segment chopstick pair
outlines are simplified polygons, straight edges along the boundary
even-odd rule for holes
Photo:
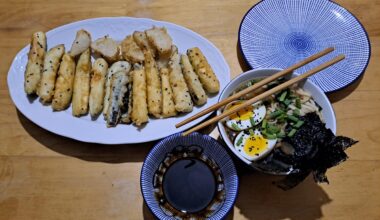
[[[246,101],[241,105],[235,108],[226,111],[221,114],[202,123],[181,134],[184,136],[205,127],[241,110],[259,101],[296,83],[308,77],[333,65],[346,58],[343,54],[341,54],[331,60],[320,65],[314,68],[303,74],[289,80]],[[298,63],[269,77],[265,78],[257,83],[231,96],[212,106],[177,124],[176,125],[176,129],[198,118],[223,106],[239,98],[244,95],[257,89],[271,82],[276,79],[286,75],[303,66],[335,50],[332,46],[318,53],[313,55]]]

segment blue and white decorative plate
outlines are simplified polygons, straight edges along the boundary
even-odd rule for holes
[[[190,147],[194,146],[202,148],[202,155],[209,158],[216,163],[223,177],[224,189],[224,202],[213,213],[208,219],[222,219],[226,216],[233,206],[237,197],[238,187],[238,178],[236,170],[232,160],[225,149],[215,140],[209,136],[200,134],[196,132],[184,137],[179,133],[170,136],[158,142],[148,154],[144,162],[141,172],[141,180],[140,178],[141,189],[144,200],[151,211],[157,218],[167,220],[176,218],[164,212],[155,195],[154,177],[162,161],[166,159],[167,155],[180,146],[183,147]]]
[[[241,23],[239,31],[239,45],[242,53],[247,63],[253,68],[286,68],[328,47],[335,47],[335,51],[297,70],[298,73],[303,73],[331,59],[339,54],[345,54],[346,59],[333,66],[309,78],[325,92],[332,92],[343,88],[351,84],[363,74],[369,62],[371,50],[367,33],[361,23],[347,10],[334,2],[327,0],[263,0],[251,8],[244,17]]]

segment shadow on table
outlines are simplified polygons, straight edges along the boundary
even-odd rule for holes
[[[244,57],[240,49],[239,44],[238,42],[236,45],[236,50],[239,64],[242,69],[243,72],[245,72],[252,69],[249,65],[244,58]]]
[[[233,160],[237,170],[239,178],[239,186],[238,195],[235,206],[239,211],[235,210],[235,213],[239,213],[248,219],[266,219],[270,220],[289,219],[293,220],[312,219],[317,219],[323,216],[321,208],[324,204],[328,204],[331,200],[321,187],[313,180],[312,176],[310,176],[297,186],[295,188],[285,191],[277,187],[273,182],[283,179],[283,176],[276,176],[260,173],[250,168],[234,155],[230,154]],[[222,144],[223,142],[220,136],[217,140]]]
[[[311,219],[320,219],[323,215],[321,208],[324,205],[332,201],[319,185],[314,182],[312,177],[310,176],[303,182],[292,190],[284,191],[271,183],[274,181],[279,180],[279,177],[259,173],[250,171],[240,174],[240,185],[238,197],[235,206],[238,208],[241,215],[248,219],[267,219],[271,220],[286,219],[296,220]]]
[[[142,205],[143,207],[143,214],[144,220],[152,220],[156,219],[152,213],[147,206],[145,202],[144,201]],[[232,208],[231,210],[226,217],[225,220],[232,220],[233,218],[234,211]]]
[[[364,77],[364,73],[363,75],[358,78],[358,79],[348,86],[342,89],[335,92],[329,93],[327,95],[330,101],[333,103],[337,102],[343,99],[349,95],[354,91],[356,90],[356,89],[360,84]]]
[[[17,110],[17,113],[19,120],[26,131],[36,140],[46,147],[58,153],[88,161],[111,163],[136,162],[143,162],[146,156],[157,141],[149,142],[138,144],[132,144],[128,145],[124,144],[118,145],[106,145],[90,143],[81,142],[52,133],[40,127],[29,120],[23,114]],[[199,131],[201,132],[199,133],[208,134],[213,131],[216,125],[211,125]],[[216,114],[214,113],[208,117],[212,117]]]
[[[238,196],[235,205],[237,209],[234,213],[238,213],[248,219],[264,219],[273,220],[288,219],[292,220],[313,219],[318,219],[323,216],[321,208],[323,205],[328,204],[331,200],[321,187],[313,180],[312,176],[310,176],[297,186],[295,188],[285,191],[277,187],[273,182],[281,180],[285,177],[283,176],[276,176],[260,173],[250,168],[233,154],[230,154],[233,160],[237,170],[239,178],[239,185]],[[222,143],[223,142],[220,136],[217,140]]]
[[[105,145],[80,142],[54,134],[40,127],[29,120],[17,110],[17,113],[19,120],[26,131],[36,140],[46,147],[58,153],[88,161],[111,163],[136,162],[142,162],[154,144],[156,142],[149,142],[141,144],[125,145]]]
[[[280,178],[250,171],[241,175],[239,193],[235,205],[240,215],[244,216],[247,219],[262,219],[273,220],[288,219],[292,220],[317,219],[323,217],[322,206],[331,202],[331,200],[321,187],[316,184],[311,177],[307,178],[305,181],[295,188],[288,191],[283,191],[271,183]],[[142,203],[144,220],[150,220],[155,218],[145,203]],[[233,208],[226,218],[228,220],[232,220],[234,216],[234,210]]]
[[[145,202],[144,201],[142,205],[143,207],[143,214],[144,220],[154,220],[155,218],[152,213],[147,206]]]

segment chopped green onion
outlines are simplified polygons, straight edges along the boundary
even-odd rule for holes
[[[276,118],[279,122],[285,122],[285,120],[287,117],[287,115],[285,114],[284,114],[280,115],[280,116]]]
[[[262,126],[260,126],[264,129],[265,129],[267,125],[267,121],[265,118],[262,123]]]
[[[276,137],[279,138],[284,138],[286,136],[284,132],[280,132],[276,134]]]
[[[294,125],[294,127],[299,128],[304,124],[304,121],[300,120]]]
[[[267,132],[272,133],[270,134],[275,134],[279,132],[280,131],[280,127],[279,129],[278,127],[274,125],[268,124],[267,128]]]
[[[267,133],[266,131],[262,131],[262,134],[268,139],[276,139],[276,135]]]
[[[293,137],[297,130],[296,129],[292,129],[288,134],[288,137]]]
[[[252,126],[255,126],[256,125],[255,121],[253,117],[250,117],[250,122]]]
[[[251,129],[249,129],[249,132],[252,137],[254,135],[254,131]]]
[[[231,125],[233,129],[238,131],[241,130],[238,126],[237,124],[233,123]]]
[[[285,100],[287,93],[287,91],[286,91],[282,92],[282,93],[279,98],[279,101],[283,102]]]
[[[301,106],[301,101],[299,97],[296,98],[296,103],[295,104],[298,109],[301,109],[302,105]]]
[[[238,144],[238,146],[242,144],[243,140],[243,136],[241,136],[238,140],[236,144],[237,146]]]
[[[294,109],[293,112],[294,115],[299,116],[300,114],[300,110],[298,109]]]
[[[277,110],[271,113],[270,114],[270,118],[276,118],[276,117],[281,115],[285,113],[281,110]]]
[[[287,106],[291,104],[291,100],[289,99],[287,99],[282,102]]]
[[[298,118],[292,115],[288,115],[288,119],[292,120],[291,121],[297,122],[300,120]]]

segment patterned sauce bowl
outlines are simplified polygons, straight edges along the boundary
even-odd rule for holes
[[[142,167],[140,184],[143,197],[146,204],[151,211],[157,218],[162,219],[222,219],[226,216],[233,206],[237,195],[238,185],[238,178],[236,170],[232,160],[225,149],[214,139],[209,136],[196,133],[183,137],[180,132],[162,140],[155,145],[146,158]]]

